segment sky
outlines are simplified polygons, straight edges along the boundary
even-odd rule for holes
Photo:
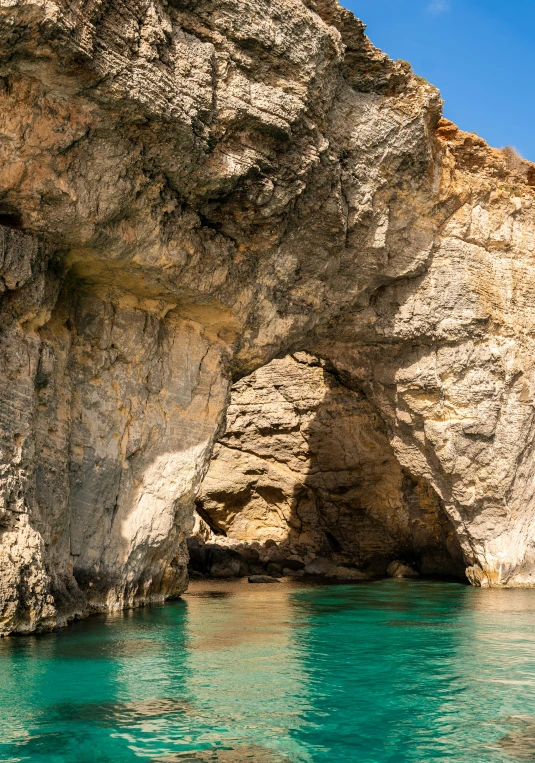
[[[525,158],[535,162],[535,0],[341,0],[342,4],[354,12],[367,26],[367,33],[373,43],[394,58],[409,61],[415,73],[426,78],[440,89],[444,104],[444,116],[456,123],[461,129],[477,133],[494,147],[512,146]]]

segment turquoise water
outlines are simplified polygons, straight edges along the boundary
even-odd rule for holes
[[[290,580],[270,587],[238,583],[195,583],[184,600],[110,617],[94,617],[55,634],[0,640],[0,760],[12,763],[115,763],[189,761],[280,763],[287,762],[430,763],[436,761],[488,763],[535,760],[535,591],[482,591],[455,584],[399,581],[337,586],[299,586]]]

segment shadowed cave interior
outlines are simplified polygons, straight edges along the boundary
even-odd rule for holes
[[[275,360],[234,385],[224,433],[214,449],[212,460],[198,497],[194,532],[189,540],[190,576],[237,577],[248,575],[301,576],[306,574],[345,579],[363,579],[385,575],[443,577],[465,580],[465,567],[459,542],[437,494],[426,482],[407,473],[400,465],[391,446],[384,421],[362,391],[352,388],[324,361],[302,352]]]

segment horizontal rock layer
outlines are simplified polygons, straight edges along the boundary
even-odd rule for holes
[[[510,151],[496,151],[441,118],[439,93],[401,62],[392,62],[366,40],[363,24],[332,0],[235,1],[129,0],[113,3],[54,0],[0,0],[0,280],[1,302],[0,631],[27,631],[52,627],[78,614],[178,595],[186,587],[186,536],[191,532],[193,503],[224,421],[229,385],[279,356],[305,351],[326,359],[347,387],[365,397],[404,476],[443,507],[454,527],[472,582],[483,585],[531,585],[535,582],[533,444],[534,168]]]

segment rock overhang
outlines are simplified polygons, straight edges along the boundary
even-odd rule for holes
[[[439,92],[369,44],[362,24],[333,0],[280,0],[267,4],[130,0],[118,6],[18,1],[0,4],[0,213],[22,233],[4,233],[2,318],[3,444],[2,617],[5,631],[51,627],[78,612],[133,604],[179,594],[185,584],[185,539],[191,528],[192,506],[224,418],[230,383],[288,351],[308,350],[327,359],[380,410],[394,454],[404,470],[436,491],[455,527],[473,582],[486,585],[532,585],[532,400],[533,166],[441,121]]]

